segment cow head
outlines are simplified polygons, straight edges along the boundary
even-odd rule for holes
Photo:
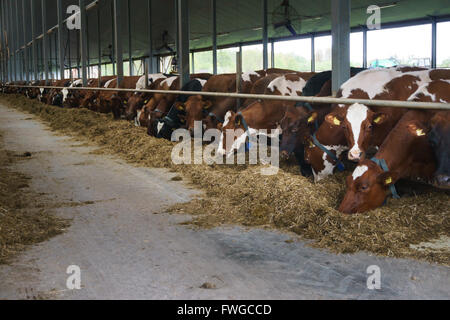
[[[366,151],[370,145],[373,133],[374,127],[381,125],[385,122],[387,116],[382,113],[376,113],[372,111],[366,106],[362,104],[356,103],[352,105],[335,109],[332,113],[328,114],[324,119],[336,130],[343,130],[345,134],[347,145],[349,148],[348,159],[352,161],[358,161],[365,156]]]
[[[186,125],[187,129],[193,132],[194,128],[194,121],[201,121],[204,117],[205,112],[211,108],[212,104],[211,100],[203,100],[202,95],[194,95],[189,97],[185,103],[179,106],[180,110],[184,111],[186,114]]]
[[[347,189],[344,198],[339,207],[339,211],[346,213],[362,213],[376,208],[382,205],[386,198],[389,192],[389,187],[397,180],[397,176],[395,172],[384,172],[380,167],[370,160],[366,159],[359,163],[351,175],[348,176],[346,181]]]
[[[448,111],[437,112],[431,121],[431,130],[428,135],[429,141],[433,149],[437,163],[437,169],[434,176],[434,185],[439,188],[450,189],[450,115]]]
[[[317,112],[306,112],[303,108],[299,107],[291,107],[287,109],[287,110],[281,122],[280,126],[283,132],[280,145],[281,158],[288,159],[295,150],[302,149],[305,139],[309,134],[309,125],[314,125],[314,123],[317,118]]]
[[[149,94],[147,93],[136,93],[132,95],[131,95],[125,107],[125,118],[128,120],[134,120],[137,115],[138,110],[142,108],[144,105],[148,103],[149,99]]]

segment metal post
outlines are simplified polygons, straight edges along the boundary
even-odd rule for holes
[[[272,38],[271,45],[271,68],[275,68],[275,54],[274,45],[274,41]]]
[[[91,78],[91,71],[90,58],[89,39],[89,20],[87,16],[87,12],[85,9],[86,14],[86,18],[85,23],[86,26],[84,36],[86,40],[86,59],[87,73],[87,77],[88,79]]]
[[[118,88],[123,79],[123,60],[122,29],[122,11],[120,7],[121,1],[119,0],[114,0],[114,27],[115,53],[117,64],[117,86]]]
[[[98,86],[100,86],[101,82],[101,73],[102,75],[101,66],[102,59],[101,44],[101,32],[100,27],[101,29],[100,20],[100,2],[97,6],[97,33],[98,53]]]
[[[263,0],[263,20],[262,22],[263,26],[262,30],[263,48],[263,69],[266,70],[268,69],[268,20],[267,16],[268,6],[267,0]]]
[[[350,78],[350,51],[349,47],[350,41],[350,0],[335,0],[331,2],[332,30],[332,91],[334,96],[336,94],[342,84]]]
[[[242,66],[242,47],[240,44],[239,49],[239,50],[240,51],[236,52],[236,93],[240,93],[241,91],[241,86]],[[240,99],[237,99],[237,107],[239,110],[240,106]]]
[[[64,15],[63,11],[62,0],[58,0],[57,2],[57,6],[58,28],[58,50],[59,56],[58,58],[60,75],[60,79],[64,79],[65,75],[64,74],[64,53],[63,48],[64,44],[63,35],[63,23]]]
[[[217,74],[217,7],[216,0],[212,0],[212,44],[213,50],[212,48],[213,60],[213,74]]]
[[[114,0],[111,0],[111,17],[112,23],[111,21],[112,30],[113,30],[111,34],[112,35],[111,52],[111,60],[113,71],[113,75],[117,74],[116,73],[115,62],[115,51],[116,47],[115,42],[115,24],[114,5]],[[106,64],[105,67],[106,69]]]
[[[437,64],[437,25],[436,18],[434,17],[432,17],[432,43],[431,62],[431,66],[432,68],[436,68]]]
[[[80,73],[80,30],[75,29],[76,39],[76,62],[77,74],[77,78],[81,78]]]
[[[363,26],[363,61],[363,68],[367,68],[368,64],[367,51],[367,27],[365,26]]]
[[[51,36],[52,38],[52,33],[50,33],[48,38],[49,50],[49,78],[52,79],[53,79],[53,68],[52,45]]]
[[[16,43],[17,55],[18,73],[17,75],[19,80],[22,81],[23,79],[23,70],[21,58],[21,48],[20,50],[21,44],[21,38],[19,30],[19,6],[18,8],[19,1],[15,1],[15,25]]]
[[[9,2],[9,26],[11,42],[11,51],[13,56],[12,61],[12,69],[13,77],[14,81],[18,81],[17,77],[16,58],[16,37],[14,31],[12,19],[11,19],[13,15],[13,0]]]
[[[315,35],[314,32],[311,36],[311,72],[315,72]]]
[[[87,31],[87,22],[86,9],[85,0],[79,0],[80,14],[80,21],[81,25],[80,34],[81,55],[81,59],[82,77],[83,87],[87,87]]]
[[[73,79],[72,68],[71,45],[71,41],[70,34],[71,34],[70,30],[67,30],[67,34],[68,48],[68,59],[69,73],[69,77],[72,82]]]
[[[49,77],[48,73],[48,52],[47,48],[48,36],[47,30],[48,32],[47,23],[47,13],[46,6],[47,8],[46,0],[41,0],[42,6],[42,30],[43,34],[42,45],[43,51],[44,77],[47,85]]]
[[[38,68],[37,58],[36,37],[35,16],[35,1],[38,1],[36,0],[31,0],[31,22],[32,42],[32,56],[33,66],[34,80],[38,80]]]
[[[191,52],[191,65],[192,73],[195,73],[195,56],[194,52]]]
[[[134,71],[133,68],[132,50],[132,46],[131,23],[131,9],[130,0],[128,0],[127,3],[127,10],[128,18],[127,16],[128,26],[128,48],[129,56],[128,54],[129,66],[129,75],[132,76]]]
[[[177,33],[178,45],[177,49],[178,57],[179,68],[180,78],[180,88],[184,86],[190,79],[189,56],[189,22],[188,1],[181,0],[177,0],[177,26],[178,28]]]
[[[148,39],[149,53],[148,64],[147,62],[148,68],[148,72],[150,73],[154,73],[157,71],[157,67],[155,62],[156,60],[153,54],[153,50],[152,29],[152,0],[148,0],[148,17],[147,15],[148,21]]]

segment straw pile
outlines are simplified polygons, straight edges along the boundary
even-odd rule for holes
[[[41,242],[62,232],[67,226],[67,221],[57,218],[47,212],[46,206],[39,195],[33,193],[27,188],[28,184],[29,178],[19,173],[11,171],[8,167],[19,158],[9,152],[3,149],[0,144],[0,264],[8,263],[14,254],[22,250],[28,245]]]
[[[396,257],[409,257],[443,264],[450,265],[450,249],[448,245],[438,249],[424,248],[417,250],[411,246],[450,236],[450,222],[448,217],[450,210],[450,198],[448,192],[438,190],[428,186],[416,186],[399,200],[390,200],[386,206],[364,214],[352,215],[344,215],[336,211],[345,191],[345,177],[348,172],[335,175],[317,184],[299,175],[297,167],[283,163],[278,174],[273,176],[261,176],[260,171],[261,166],[233,165],[173,165],[169,157],[174,143],[146,136],[144,129],[135,127],[126,121],[113,121],[111,116],[98,114],[82,109],[62,109],[31,101],[21,96],[10,95],[1,97],[3,101],[8,101],[11,105],[38,115],[53,129],[82,138],[102,147],[99,152],[114,153],[133,163],[151,167],[164,167],[180,174],[183,178],[204,191],[204,195],[185,204],[180,204],[170,208],[171,212],[192,214],[194,218],[192,224],[199,227],[212,227],[225,224],[237,224],[279,229],[293,232],[303,239],[310,239],[313,247],[324,248],[337,253],[349,253],[365,251],[380,255]],[[399,189],[411,189],[411,184],[407,183]]]

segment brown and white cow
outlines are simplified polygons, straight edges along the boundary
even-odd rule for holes
[[[194,127],[194,121],[199,121],[204,120],[204,129],[215,128],[224,121],[225,114],[230,110],[237,111],[238,99],[226,97],[212,97],[199,95],[188,100],[183,106],[185,107],[187,128],[192,131]],[[236,85],[236,73],[231,73],[212,76],[204,86],[203,92],[223,92],[232,93],[237,92]],[[295,73],[295,71],[275,68],[270,69],[247,72],[242,73],[241,80],[240,93],[250,93],[255,83],[268,75],[275,74]],[[242,107],[245,101],[243,99],[239,101]]]
[[[392,188],[399,179],[407,179],[422,180],[427,182],[431,180],[436,169],[435,158],[428,139],[428,124],[434,112],[413,110],[405,114],[388,135],[373,159],[362,159],[351,175],[348,176],[346,181],[347,187],[346,193],[339,207],[339,211],[346,213],[362,213],[380,207],[391,192],[396,196],[396,191]],[[381,163],[385,161],[385,168]]]
[[[218,149],[218,154],[223,155],[230,156],[246,142],[246,138],[258,134],[258,130],[263,129],[272,130],[277,129],[274,133],[276,135],[280,133],[280,124],[288,108],[294,106],[295,102],[276,100],[267,100],[263,101],[258,101],[254,102],[239,112],[228,111],[225,117]],[[308,79],[314,74],[306,73],[302,76],[300,72],[293,74],[286,74],[278,77],[271,81],[265,91],[265,94],[270,95],[297,96],[302,95],[302,90]],[[243,134],[234,136],[232,143],[227,141],[227,130],[235,130],[242,129]]]
[[[128,99],[133,93],[128,92],[116,91],[101,91],[98,98],[99,103],[98,104],[99,112],[106,113],[112,112],[115,119],[119,119],[121,116]],[[140,76],[128,76],[124,77],[120,83],[119,88],[126,89],[134,89],[138,80],[139,80]],[[110,88],[117,88],[117,79],[109,80],[104,86]]]
[[[437,162],[437,168],[433,183],[438,188],[450,189],[450,111],[440,111],[435,114],[431,121],[431,129],[429,135],[429,140],[433,149]],[[450,103],[450,80],[434,80],[418,89],[414,95],[410,97],[409,101],[420,101],[431,102]]]
[[[355,161],[364,156],[365,152],[369,146],[378,147],[396,123],[407,110],[398,108],[376,107],[369,108],[362,104],[355,104],[350,106],[340,105],[336,106],[330,114],[325,117],[324,128],[316,134],[318,142],[324,146],[332,146],[340,151],[350,149],[349,159]],[[406,100],[421,86],[429,82],[434,78],[444,76],[445,72],[420,68],[397,67],[397,68],[367,70],[360,73],[346,82],[338,93],[339,97],[352,98],[398,100]],[[305,150],[305,157],[317,162],[311,163],[316,182],[332,173],[336,165],[336,161],[330,159],[320,147],[313,145]],[[345,141],[338,142],[336,137],[342,137],[341,131],[345,133]]]
[[[75,91],[80,93],[80,98],[78,105],[83,108],[87,108],[94,111],[97,111],[99,102],[98,97],[101,91],[93,89],[94,90],[88,90],[83,92]],[[117,77],[113,76],[102,76],[99,84],[99,78],[91,79],[88,83],[88,87],[96,88],[100,88],[107,87],[106,84],[111,83],[109,82]]]
[[[135,92],[128,100],[127,105],[125,109],[125,118],[128,120],[133,120],[136,118],[138,110],[142,109],[143,106],[148,103],[150,99],[153,95],[152,93],[147,93]],[[155,74],[149,74],[147,84],[145,81],[145,75],[140,78],[136,84],[136,89],[158,89],[159,83],[167,78],[167,76],[161,73]]]

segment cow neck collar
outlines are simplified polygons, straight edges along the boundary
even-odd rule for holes
[[[337,163],[337,167],[340,172],[341,170],[341,172],[345,170],[345,165],[339,159],[336,154],[335,154],[318,141],[316,134],[319,128],[318,121],[316,117],[314,124],[315,122],[315,132],[311,135],[312,141],[314,144],[324,152],[333,160]],[[303,106],[309,110],[310,112],[314,110],[309,102],[297,102],[295,107],[299,106]]]
[[[382,159],[379,159],[375,157],[374,157],[370,159],[372,160],[371,161],[378,165],[380,167],[381,167],[384,172],[388,172],[389,170],[389,169],[385,160],[381,158]],[[395,186],[395,184],[391,184],[390,187],[389,187],[392,194],[393,198],[398,199],[400,199],[400,197],[397,192]]]
[[[318,141],[316,137],[316,133],[315,132],[312,136],[311,134],[312,141],[314,144],[324,152],[332,159],[337,163],[337,167],[339,171],[343,171],[345,170],[345,166],[339,159],[336,154],[335,154],[330,150],[324,146]]]
[[[215,117],[218,122],[223,123],[224,121],[225,120],[219,117],[214,113],[213,112],[209,112],[208,115],[212,117]]]

